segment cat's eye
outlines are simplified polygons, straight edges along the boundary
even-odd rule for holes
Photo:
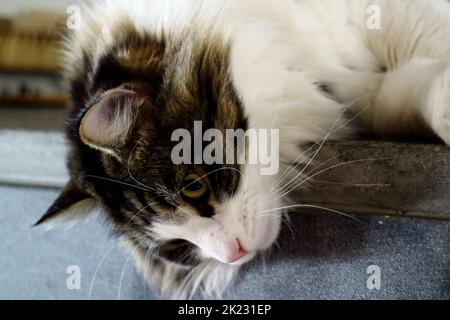
[[[208,191],[208,187],[206,183],[198,174],[192,173],[186,176],[183,180],[183,187],[181,192],[185,197],[193,199],[198,199],[205,195]]]

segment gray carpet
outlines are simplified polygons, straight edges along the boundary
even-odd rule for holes
[[[294,213],[292,217],[293,236],[288,229],[284,230],[279,249],[275,248],[265,261],[259,260],[246,267],[236,285],[227,292],[226,298],[237,299],[431,299],[450,299],[450,223],[387,218],[364,218],[361,224],[340,216]],[[145,286],[140,276],[134,272],[131,262],[108,231],[101,218],[89,223],[81,223],[70,228],[59,228],[47,231],[42,228],[29,228],[57,195],[58,190],[1,186],[0,191],[0,299],[157,299]],[[381,268],[381,290],[367,290],[367,267],[375,264]],[[67,290],[66,281],[69,276],[66,271],[70,265],[79,265],[81,272],[81,290]]]
[[[63,188],[69,179],[67,170],[65,166],[65,158],[67,151],[63,132],[55,131],[27,130],[12,129],[0,129],[0,184],[20,185]]]

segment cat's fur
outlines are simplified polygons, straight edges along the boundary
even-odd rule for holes
[[[66,189],[40,222],[59,218],[72,219],[93,206],[103,208],[114,230],[123,238],[133,253],[138,267],[153,287],[169,297],[190,297],[198,288],[208,295],[220,295],[233,279],[241,264],[249,260],[258,252],[269,248],[278,236],[282,211],[287,195],[278,198],[301,180],[302,170],[312,153],[300,147],[306,143],[349,136],[354,132],[348,125],[348,114],[360,121],[364,128],[379,134],[424,134],[433,132],[450,145],[450,5],[444,0],[134,0],[130,1],[102,1],[86,10],[80,27],[67,38],[65,52],[65,75],[70,87],[72,111],[68,127],[68,138],[71,146],[68,163],[72,178]],[[205,128],[280,128],[280,155],[286,168],[293,163],[302,163],[278,185],[280,176],[261,176],[256,165],[218,165],[174,166],[170,160],[171,134],[177,128],[192,129],[195,120],[203,121]],[[210,190],[206,200],[190,202],[179,195],[182,178],[192,170],[206,176]],[[381,10],[381,28],[372,30],[367,27],[371,4]],[[231,254],[242,247],[250,254],[229,265]]]

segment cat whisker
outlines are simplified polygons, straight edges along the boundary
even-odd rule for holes
[[[398,157],[393,157],[373,158],[354,160],[334,165],[319,171],[301,181],[297,184],[291,187],[285,192],[274,199],[276,200],[282,198],[308,181],[321,174],[328,171],[333,169],[351,164],[359,163],[362,162],[379,161],[388,160],[392,160],[400,158],[400,156],[396,156]]]
[[[128,158],[127,165],[127,171],[131,179],[137,183],[137,184],[156,192],[158,192],[159,191],[146,185],[141,182],[132,175],[130,168],[130,164],[132,157],[132,156],[137,148],[137,147],[143,140],[143,138],[142,138],[138,141],[137,141],[131,152]]]
[[[102,265],[106,259],[117,246],[117,244],[114,244],[106,253],[101,259],[95,269],[94,274],[92,278],[89,286],[88,299],[89,300],[91,300],[93,289],[97,275]],[[139,243],[141,244],[148,239],[144,239]],[[130,254],[129,258],[131,256]],[[151,249],[150,247],[149,250]]]
[[[110,182],[116,183],[129,187],[142,190],[148,192],[152,190],[135,185],[123,182],[118,180],[105,177],[98,176],[92,175],[85,175],[80,177],[77,179],[88,178],[93,178],[102,180]]]
[[[91,300],[92,293],[94,284],[99,270],[106,259],[116,247],[117,245],[118,244],[114,244],[106,253],[101,259],[95,269],[94,274],[92,278],[89,286],[88,299],[89,300]]]
[[[279,251],[279,252],[283,253],[283,250],[280,244],[279,245],[279,240],[277,239],[274,243],[274,247],[276,247]]]
[[[134,218],[135,218],[146,209],[151,206],[155,204],[157,204],[157,202],[153,202],[155,203],[151,203],[145,206],[141,209],[134,215],[130,218],[126,224],[119,229],[123,231],[131,222]]]
[[[132,156],[138,145],[138,144],[142,142],[141,138],[135,145],[130,154],[127,164],[127,170],[130,177],[131,179],[144,188],[149,190],[145,190],[147,191],[152,191],[159,192],[159,191],[144,184],[135,178],[132,174],[130,168],[130,164]],[[211,171],[192,182],[190,183],[193,184],[210,175],[219,171],[228,170],[232,170],[238,172],[243,178],[243,175],[241,171],[235,168],[231,167],[224,167]],[[193,215],[185,210],[185,209],[178,206],[166,199],[168,202],[178,209],[182,210],[183,211],[190,216],[192,216]],[[166,195],[172,197],[181,193],[182,189],[174,193],[170,193],[168,191]]]
[[[130,177],[130,178],[138,184],[155,192],[159,193],[160,191],[154,188],[152,188],[144,184],[134,177],[130,169],[130,165],[132,157],[137,147],[143,140],[143,138],[139,139],[141,140],[138,140],[129,155],[127,163],[127,170]],[[176,208],[181,210],[190,216],[193,216],[183,208],[174,204],[173,202],[169,201],[166,196],[166,201],[167,201]],[[176,194],[167,192],[166,195],[172,197]]]
[[[86,175],[79,178],[80,179],[84,177],[85,178],[93,178],[102,180],[110,182],[116,183],[133,188],[134,188],[147,192],[154,191],[158,192],[157,190],[153,189],[148,189],[147,187],[143,187],[127,183],[114,179],[103,177],[92,175]],[[146,206],[132,218],[132,219],[144,210],[150,206],[158,203],[157,201]],[[178,208],[175,204],[171,203],[173,205]]]
[[[150,252],[151,252],[153,248],[150,246],[149,246],[146,251],[146,253],[144,259],[144,273],[147,272],[148,268],[148,266],[150,258]],[[147,299],[147,284],[146,279],[147,275],[145,273],[143,278],[144,288],[144,299]]]
[[[278,101],[275,108],[276,108],[274,117],[273,118],[270,128],[271,129],[273,129],[277,119],[278,119],[279,111],[281,104],[281,97],[284,95],[283,90],[279,93],[278,97]]]
[[[192,296],[195,291],[198,291],[196,290],[190,290],[189,291],[188,286],[191,285],[195,288],[198,287],[198,284],[193,283],[190,281],[194,278],[195,278],[198,269],[194,268],[187,273],[183,279],[181,286],[182,289],[181,292],[189,292],[191,293],[189,297],[186,297],[186,299],[192,299]]]
[[[354,148],[353,148],[337,155],[330,158],[326,160],[318,165],[312,170],[307,174],[313,174],[314,172],[333,160],[350,153],[356,150],[363,148],[363,146],[359,146]],[[283,186],[282,186],[276,190],[273,191],[272,194],[280,194],[281,191],[286,190],[287,190],[288,185],[287,184]],[[307,176],[308,175],[304,176],[307,177]]]
[[[346,126],[364,112],[369,106],[370,105],[368,105],[364,108],[352,118],[347,121],[338,128],[336,130],[332,131],[334,127],[342,116],[346,111],[348,109],[357,101],[363,97],[358,97],[360,98],[356,99],[349,104],[341,113],[334,123],[328,134],[327,134],[322,142],[319,146],[317,150],[310,159],[305,165],[303,169],[294,177],[285,184],[284,188],[289,186],[289,184],[294,183],[296,179],[302,175],[311,164],[314,160],[331,134],[333,134]],[[298,167],[299,163],[296,166],[291,169],[294,170]]]
[[[131,252],[130,252],[127,257],[124,263],[124,265],[121,272],[119,284],[118,288],[118,292],[116,300],[120,300],[121,294],[122,284],[124,277],[126,268],[132,256]],[[145,238],[140,241],[138,246],[141,246],[147,239]]]
[[[185,209],[171,202],[169,202],[166,198],[166,202],[167,201],[176,208],[182,211],[188,215],[188,216],[192,217],[193,215]]]
[[[280,210],[288,210],[298,208],[304,208],[319,209],[324,211],[338,214],[353,220],[359,223],[363,224],[364,223],[360,220],[346,213],[333,209],[320,206],[316,205],[302,204],[296,204],[294,205],[285,206],[278,208],[276,208],[259,212],[260,213],[266,213],[275,211]]]
[[[89,289],[88,300],[92,299],[91,298],[92,292],[96,277],[101,266],[107,257],[113,250],[116,246],[117,245],[113,245],[102,258],[96,268],[94,272],[93,278],[92,278]],[[135,217],[146,208],[155,203],[153,203],[148,205],[142,209],[127,222],[121,229],[122,230],[129,224],[134,217]],[[147,240],[148,239],[143,239],[140,243],[142,244],[143,242]],[[120,297],[120,285],[119,288],[119,293],[118,297]],[[128,261],[131,255],[130,254],[127,260]],[[151,249],[150,247],[148,251]]]
[[[350,119],[348,120],[339,127],[337,129],[333,130],[334,127],[345,112],[355,103],[362,98],[362,96],[349,103],[347,106],[341,113],[338,117],[328,133],[325,137],[321,144],[320,143],[318,150],[314,154],[309,161],[300,172],[280,189],[287,187],[291,183],[295,181],[298,177],[302,175],[305,170],[309,167],[319,152],[330,135],[335,133],[343,128],[353,121],[366,111],[369,106],[370,105],[366,105],[363,109]],[[285,177],[289,174],[299,166],[301,162],[299,162],[296,166],[292,167],[286,174]],[[305,154],[304,151],[294,162],[298,161],[301,156]],[[272,190],[276,188],[285,178],[284,177]],[[315,146],[318,143],[316,143],[306,150],[308,150]]]
[[[131,253],[129,253],[127,258],[122,269],[119,283],[118,292],[116,300],[120,300],[121,295],[121,291],[123,279],[125,274],[126,266],[128,265],[129,261],[132,256]]]
[[[320,142],[316,142],[308,148],[301,153],[295,160],[291,162],[291,164],[280,177],[275,182],[272,188],[269,192],[269,194],[273,193],[273,192],[283,181],[286,177],[300,165],[304,163],[300,161],[299,161],[301,157],[306,155],[310,150],[316,146]]]
[[[89,178],[95,178],[107,181],[113,182],[132,187],[148,192],[150,192],[150,190],[134,185],[126,183],[116,180],[108,178],[97,176],[89,175],[83,176]],[[139,214],[143,211],[150,206],[158,203],[159,202],[155,202],[148,205],[143,208],[128,221],[126,225],[121,228],[122,230]],[[192,216],[191,214],[184,209],[178,206],[171,202],[170,202],[166,199],[167,201],[175,207],[183,211],[189,215]]]
[[[290,223],[287,218],[285,218],[281,215],[273,214],[267,213],[269,214],[264,214],[257,217],[257,219],[264,218],[262,217],[272,216],[278,218],[287,226],[290,231],[292,238],[293,241],[295,238],[295,234],[290,224]],[[263,213],[265,212],[261,212],[259,213]],[[275,211],[277,210],[272,210]]]
[[[333,124],[324,138],[320,143],[318,148],[309,161],[297,176],[290,180],[287,184],[291,183],[295,179],[304,172],[309,165],[314,159],[317,155],[329,137],[333,134],[340,130],[347,125],[365,111],[368,107],[363,108],[361,112],[359,112],[356,116],[345,122],[345,123],[335,130],[335,127],[346,111],[352,107],[354,103],[355,103],[363,97],[361,96],[348,104],[338,116]],[[297,168],[300,164],[299,159],[304,155],[312,148],[320,142],[317,142],[314,144],[305,151],[300,154],[292,163],[298,163],[294,166],[291,165],[282,175],[282,176],[278,181],[276,185],[274,186],[270,192],[272,192],[291,172]]]
[[[267,268],[266,257],[265,252],[261,252],[259,256],[260,256],[262,264],[263,273],[266,274],[267,272]]]

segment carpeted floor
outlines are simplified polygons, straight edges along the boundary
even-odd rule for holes
[[[0,184],[26,185],[31,186],[58,187],[63,187],[67,181],[68,175],[65,165],[66,146],[65,146],[63,133],[56,131],[52,132],[48,131],[11,129],[4,130],[0,130]]]
[[[261,258],[248,266],[234,287],[229,290],[225,297],[232,299],[432,299],[450,299],[450,223],[401,219],[377,218],[365,218],[361,224],[345,218],[326,215],[306,215],[297,213],[292,215],[293,236],[288,229],[284,230],[279,249],[275,249],[263,262]],[[100,219],[76,225],[71,228],[62,227],[47,231],[41,228],[30,227],[56,196],[57,190],[2,186],[0,190],[1,207],[0,218],[0,271],[0,299],[149,299],[156,298],[144,285],[140,276],[134,272],[132,264]],[[66,285],[68,266],[79,265],[81,273],[81,290],[69,290]],[[366,285],[368,276],[367,267],[377,265],[381,270],[381,290],[369,290]]]

